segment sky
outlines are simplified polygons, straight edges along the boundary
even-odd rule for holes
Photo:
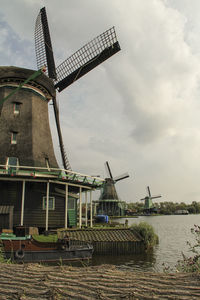
[[[47,13],[56,66],[96,36],[114,26],[122,50],[57,95],[59,103],[61,125],[65,147],[73,170],[85,174],[107,176],[104,163],[109,162],[114,177],[128,171],[130,177],[116,183],[116,188],[121,199],[127,202],[136,202],[147,195],[146,187],[150,186],[152,194],[162,194],[161,201],[187,202],[200,201],[200,0],[194,0],[61,0],[57,1],[53,0],[0,0],[0,65],[15,66],[37,70],[34,45],[34,33],[35,21],[40,9],[45,5]],[[56,156],[61,166],[61,162],[52,105],[49,105],[50,121]]]

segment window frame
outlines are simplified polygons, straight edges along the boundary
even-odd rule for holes
[[[49,196],[49,210],[55,210],[55,197]],[[46,200],[46,196],[43,196],[42,199],[42,209],[45,210],[46,210],[46,202],[47,204]],[[52,199],[52,206],[50,206],[50,202]]]
[[[21,103],[19,102],[13,102],[13,109],[14,115],[19,115],[20,113],[20,107]]]
[[[11,143],[12,145],[17,144],[17,136],[18,132],[14,131],[12,131],[11,134]]]
[[[9,167],[14,168],[16,169],[14,170],[18,170],[19,164],[19,158],[17,157],[7,157],[6,162],[6,169],[11,168]],[[16,165],[10,165],[9,161],[11,158],[15,158],[16,160]]]

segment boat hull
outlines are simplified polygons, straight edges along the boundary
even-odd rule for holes
[[[92,258],[93,249],[92,245],[88,244],[84,245],[69,245],[61,243],[44,243],[38,242],[32,239],[28,240],[2,240],[4,249],[5,258],[17,262],[49,262],[70,261],[87,260]]]

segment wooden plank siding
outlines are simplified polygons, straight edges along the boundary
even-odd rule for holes
[[[25,187],[24,215],[24,226],[36,227],[40,227],[44,228],[46,219],[46,211],[43,207],[43,197],[46,196],[46,183],[26,182]],[[21,217],[22,186],[22,182],[8,181],[9,182],[0,181],[0,188],[1,192],[0,201],[1,205],[10,205],[14,206],[13,219],[13,225],[16,226],[20,225]],[[58,194],[55,190],[56,184],[50,184],[49,197],[55,197],[55,210],[49,210],[49,228],[53,228],[64,227],[65,223],[65,195]],[[75,205],[74,211],[72,210],[68,211],[68,215],[70,215],[69,222],[70,220],[69,226],[76,226],[76,213],[77,205]]]

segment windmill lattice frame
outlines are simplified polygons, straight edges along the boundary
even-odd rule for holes
[[[60,64],[56,69],[55,65],[53,51],[49,30],[45,6],[40,11],[35,23],[35,45],[37,65],[39,69],[40,67],[47,66],[46,76],[47,74],[54,82],[54,87],[60,92],[74,82],[120,50],[120,46],[117,40],[114,26],[107,30],[95,38],[77,51],[67,59]],[[65,150],[60,125],[59,114],[56,96],[53,100],[54,111],[58,135],[63,164],[65,169],[71,169],[71,167]]]

